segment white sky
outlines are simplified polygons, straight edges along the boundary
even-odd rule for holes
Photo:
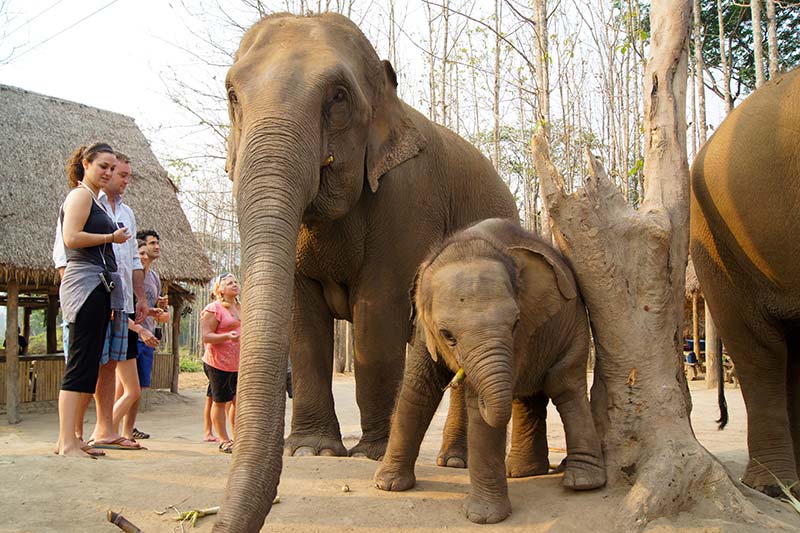
[[[152,142],[162,141],[152,138],[151,132],[161,124],[174,120],[183,120],[167,97],[162,76],[186,63],[187,55],[170,43],[188,42],[190,38],[185,22],[186,15],[179,0],[10,0],[10,22],[6,23],[5,37],[0,40],[0,59],[12,54],[10,62],[0,65],[0,83],[16,86],[29,90],[132,116]],[[104,6],[109,6],[57,36],[53,36]]]

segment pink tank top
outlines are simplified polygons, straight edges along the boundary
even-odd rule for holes
[[[227,341],[227,342],[216,344],[205,344],[205,352],[202,360],[207,364],[219,370],[230,372],[238,372],[240,344],[239,342]],[[214,333],[226,333],[231,331],[235,331],[241,334],[241,322],[232,315],[231,311],[227,308],[219,301],[214,301],[205,308],[202,313],[213,313],[218,323],[217,327]]]

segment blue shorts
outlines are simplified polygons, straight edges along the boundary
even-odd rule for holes
[[[114,320],[109,322],[108,329],[105,339],[102,356],[100,361],[101,365],[108,363],[109,359],[116,361],[124,361],[127,359],[128,341],[128,314],[120,310],[114,310]]]
[[[138,354],[137,359],[137,368],[140,387],[147,388],[151,386],[151,380],[155,349],[147,346],[143,341],[137,339],[137,350]]]

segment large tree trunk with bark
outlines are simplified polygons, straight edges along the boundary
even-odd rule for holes
[[[564,180],[550,162],[547,145],[540,135],[533,140],[533,153],[553,222],[555,240],[573,264],[591,319],[596,347],[596,365],[592,396],[593,414],[602,438],[610,486],[632,486],[618,513],[617,530],[639,529],[657,517],[672,515],[686,509],[753,522],[758,512],[745,500],[725,470],[695,439],[689,420],[691,401],[683,370],[681,349],[684,288],[688,249],[689,187],[685,121],[688,42],[692,0],[664,0],[653,3],[651,16],[652,42],[644,79],[645,161],[646,190],[640,210],[631,208],[595,158],[589,154],[590,175],[583,188],[570,195],[564,192]]]

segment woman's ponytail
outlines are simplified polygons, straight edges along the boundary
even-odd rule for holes
[[[68,181],[70,189],[77,187],[84,177],[84,170],[82,162],[83,160],[83,155],[86,149],[86,146],[81,146],[73,152],[68,160],[66,168]]]

